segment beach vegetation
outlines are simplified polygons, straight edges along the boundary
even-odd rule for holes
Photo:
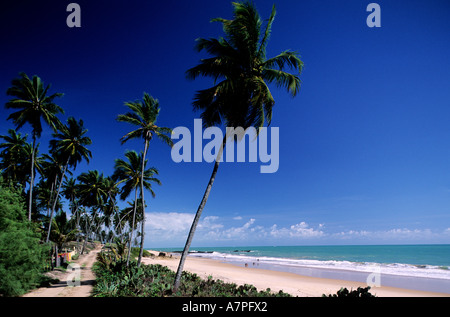
[[[238,285],[234,283],[226,283],[221,280],[215,280],[211,276],[204,280],[196,274],[184,271],[181,280],[180,288],[174,293],[172,287],[175,276],[175,272],[164,266],[158,264],[150,265],[143,264],[139,267],[137,261],[131,261],[128,265],[124,259],[112,262],[105,266],[102,261],[98,261],[95,266],[96,280],[93,293],[93,297],[206,297],[290,297],[290,295],[281,291],[273,293],[270,289],[258,291],[255,286],[247,284],[243,285]]]
[[[342,288],[338,290],[336,294],[331,294],[327,295],[323,294],[322,297],[340,297],[338,298],[347,297],[365,297],[363,298],[372,297],[377,297],[372,294],[368,291],[372,288],[369,286],[365,288],[359,287],[355,290],[350,290],[350,291],[346,288]]]
[[[26,221],[26,209],[23,197],[18,189],[0,182],[0,296],[20,296],[30,289],[37,286],[45,280],[41,273],[46,262],[46,256],[48,249],[45,244],[40,243],[40,236],[35,224]]]
[[[272,112],[275,102],[268,85],[274,83],[277,87],[286,89],[292,96],[296,96],[300,89],[301,82],[299,76],[302,71],[303,63],[298,53],[290,50],[284,51],[272,58],[266,58],[266,50],[276,13],[275,5],[265,26],[256,8],[252,2],[233,2],[233,19],[216,18],[211,21],[222,23],[224,36],[219,38],[197,38],[195,47],[198,52],[205,51],[212,57],[202,59],[198,65],[191,68],[186,72],[187,78],[192,80],[202,77],[210,77],[213,81],[213,86],[196,92],[192,103],[194,111],[199,111],[204,127],[222,126],[246,129],[253,126],[258,131],[266,122],[269,126],[272,118]],[[176,291],[180,285],[183,267],[200,218],[207,201],[216,176],[223,151],[228,136],[226,134],[217,155],[211,175],[191,226],[181,258],[173,287]],[[294,73],[287,72],[292,69]]]

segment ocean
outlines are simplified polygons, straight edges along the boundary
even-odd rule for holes
[[[341,245],[337,246],[267,246],[223,247],[191,247],[190,256],[209,258],[236,265],[289,272],[307,276],[329,278],[363,282],[369,282],[372,287],[383,286],[388,286],[427,291],[450,293],[450,245]],[[165,249],[165,251],[180,251],[175,249]]]

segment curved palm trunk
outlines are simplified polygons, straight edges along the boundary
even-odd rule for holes
[[[34,169],[35,161],[36,141],[36,137],[34,133],[33,134],[33,144],[32,149],[31,168],[30,186],[29,193],[29,197],[28,216],[28,220],[31,221],[32,205],[32,196],[34,181]]]
[[[137,265],[139,268],[142,259],[144,242],[145,232],[144,234],[145,222],[145,210],[144,189],[144,185],[143,187],[144,180],[145,160],[149,142],[147,139],[145,142],[143,157],[142,159],[141,180],[141,189],[142,209],[142,213],[141,232],[141,237],[140,250]]]
[[[195,216],[192,224],[190,230],[184,249],[181,256],[175,279],[173,291],[176,292],[180,286],[183,269],[186,258],[189,252],[189,249],[192,241],[199,221],[203,210],[205,206],[217,173],[220,162],[225,144],[227,136],[225,136],[223,140],[222,145],[217,156],[211,176],[202,199]]]

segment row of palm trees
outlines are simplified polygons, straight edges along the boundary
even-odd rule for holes
[[[222,23],[224,36],[219,38],[197,39],[196,50],[205,51],[211,56],[201,60],[199,64],[186,72],[187,78],[193,80],[201,76],[213,78],[213,87],[197,91],[194,97],[193,109],[199,111],[205,128],[212,126],[241,127],[245,129],[249,127],[262,128],[265,123],[270,124],[275,101],[269,88],[269,83],[284,88],[293,96],[297,95],[301,84],[299,77],[304,65],[297,52],[286,50],[272,58],[266,58],[266,50],[276,12],[274,5],[270,17],[264,22],[251,2],[233,2],[233,19],[216,18],[211,21]],[[125,103],[130,112],[118,116],[116,120],[133,125],[136,129],[132,130],[120,139],[123,143],[136,138],[143,140],[143,152],[128,151],[124,154],[128,161],[120,159],[116,161],[114,174],[106,181],[110,185],[100,186],[103,176],[94,171],[82,174],[77,178],[79,185],[76,193],[72,194],[63,185],[63,191],[71,201],[72,215],[85,207],[90,208],[93,215],[111,215],[116,211],[115,194],[119,195],[122,200],[133,194],[135,199],[130,203],[127,215],[132,215],[130,227],[130,244],[135,223],[141,221],[140,265],[144,243],[145,205],[144,192],[148,190],[153,194],[151,183],[161,184],[155,176],[159,174],[156,168],[146,168],[149,145],[155,136],[170,146],[172,142],[170,138],[170,129],[156,125],[160,107],[157,100],[145,93],[143,100]],[[18,128],[28,122],[32,127],[32,144],[25,149],[22,157],[31,157],[31,162],[23,161],[25,167],[28,163],[31,168],[29,184],[29,219],[31,219],[32,192],[38,145],[36,142],[42,133],[41,118],[55,133],[56,140],[52,144],[52,151],[60,154],[62,164],[59,178],[51,178],[47,176],[48,180],[58,179],[52,185],[55,192],[50,209],[50,219],[57,206],[57,199],[65,173],[83,159],[88,160],[90,152],[75,148],[68,137],[62,133],[63,129],[56,116],[64,111],[53,102],[60,94],[48,95],[49,86],[44,87],[42,82],[36,75],[31,81],[24,73],[20,78],[13,80],[13,85],[6,93],[17,98],[5,104],[8,109],[21,109],[9,116]],[[200,218],[208,198],[217,173],[222,153],[221,149],[216,159],[211,176],[195,215],[180,261],[174,283],[174,291],[179,287],[184,264]],[[70,124],[78,126],[75,130],[79,135],[84,131],[82,121],[73,120],[65,126],[68,132]],[[7,166],[3,167],[3,173],[25,173]],[[24,137],[10,134],[11,139],[19,139]],[[123,227],[118,228],[119,220],[114,229],[118,233]],[[290,68],[297,73],[292,74],[285,70]],[[222,143],[222,150],[227,140],[226,135]],[[89,145],[87,139],[82,146]]]
[[[150,142],[155,136],[171,146],[170,128],[156,126],[156,122],[160,110],[158,101],[145,93],[142,101],[124,103],[130,111],[117,117],[118,121],[129,123],[138,127],[122,137],[122,143],[134,138],[143,138],[144,151],[139,154],[135,151],[127,151],[124,156],[129,160],[117,159],[115,163],[115,171],[111,177],[105,177],[97,171],[88,171],[75,178],[67,178],[82,160],[88,162],[93,157],[88,147],[93,141],[86,135],[87,131],[82,120],[77,120],[73,117],[69,117],[66,124],[61,123],[56,114],[65,113],[63,109],[54,103],[54,99],[63,95],[58,93],[48,96],[50,85],[44,87],[43,81],[36,75],[30,79],[25,73],[20,73],[18,78],[12,80],[12,87],[7,90],[7,94],[14,97],[6,103],[6,108],[18,110],[9,115],[8,120],[12,120],[17,130],[10,129],[7,135],[0,136],[4,141],[0,146],[0,168],[4,180],[21,185],[24,190],[28,183],[28,220],[32,221],[33,205],[47,211],[46,217],[39,217],[39,213],[34,212],[34,220],[41,220],[46,231],[45,243],[50,241],[55,212],[61,208],[61,193],[70,201],[71,214],[76,220],[76,228],[79,232],[83,231],[80,222],[84,214],[86,224],[84,232],[87,238],[92,232],[85,208],[90,208],[91,224],[100,214],[104,225],[110,225],[109,218],[118,215],[114,231],[121,232],[124,226],[123,221],[132,219],[129,226],[129,251],[133,240],[133,232],[136,228],[136,223],[141,222],[141,234],[139,265],[143,254],[145,218],[144,208],[145,204],[144,193],[148,189],[154,198],[152,183],[162,184],[155,176],[159,173],[156,168],[146,168],[147,161],[146,156]],[[37,140],[43,131],[42,120],[53,130],[53,138],[50,142],[49,153],[39,157]],[[125,209],[126,215],[119,215],[116,199],[117,194],[125,201],[133,190],[135,197],[131,211]],[[26,123],[30,123],[32,130],[32,145],[26,141],[27,137],[17,132]],[[38,186],[38,192],[34,191],[36,171],[41,176]]]

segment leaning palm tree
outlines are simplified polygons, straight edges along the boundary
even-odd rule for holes
[[[144,167],[149,143],[155,135],[161,140],[170,146],[174,145],[169,135],[173,132],[170,128],[157,126],[156,123],[160,109],[158,100],[144,92],[143,101],[127,102],[125,104],[131,111],[125,114],[122,114],[117,117],[117,121],[129,123],[137,127],[137,129],[128,133],[121,138],[122,144],[131,139],[140,138],[144,140],[144,149],[141,164],[141,198],[142,202],[144,219],[142,223],[142,231],[140,251],[138,265],[139,267],[143,252],[144,237],[145,215],[144,183],[144,178],[143,174],[146,167]]]
[[[81,119],[77,122],[75,118],[71,117],[67,120],[67,125],[61,127],[61,131],[52,135],[57,139],[50,140],[50,146],[52,151],[65,162],[57,191],[53,201],[53,205],[51,210],[49,226],[46,243],[49,241],[53,216],[53,215],[66,171],[69,166],[76,168],[77,164],[84,159],[88,162],[92,155],[90,151],[85,146],[92,144],[91,139],[85,135],[88,129],[84,129],[83,122]]]
[[[188,79],[195,79],[200,76],[211,77],[214,81],[214,86],[197,92],[194,98],[193,104],[194,110],[200,110],[204,127],[224,124],[227,127],[258,128],[263,127],[265,122],[269,125],[272,118],[272,109],[275,103],[268,86],[272,83],[284,88],[294,96],[299,92],[300,86],[299,76],[302,70],[303,64],[297,52],[285,51],[272,58],[266,59],[266,48],[269,38],[276,11],[274,6],[265,27],[256,9],[252,3],[244,3],[233,3],[234,10],[233,19],[229,20],[221,18],[211,20],[222,23],[225,36],[221,38],[197,39],[196,49],[199,51],[206,50],[212,57],[201,60],[200,64],[188,70],[187,75]],[[174,290],[178,290],[185,260],[187,255],[198,223],[212,187],[219,165],[223,149],[227,136],[225,136],[217,156],[211,176],[193,221],[179,264],[174,284]],[[284,70],[287,68],[295,70],[298,74],[292,74]]]
[[[62,108],[54,103],[54,98],[64,95],[60,93],[55,93],[51,95],[47,95],[51,85],[44,86],[44,84],[38,76],[33,76],[31,80],[25,73],[19,73],[19,78],[11,80],[12,86],[7,91],[7,95],[15,97],[7,102],[4,106],[8,109],[20,109],[10,114],[7,120],[12,119],[14,124],[16,125],[16,129],[20,129],[25,123],[29,123],[32,128],[32,136],[33,142],[31,156],[31,170],[28,209],[28,218],[31,222],[32,201],[34,180],[34,169],[36,150],[36,140],[41,137],[42,129],[41,119],[55,131],[62,125],[56,115],[65,113]]]
[[[154,174],[158,174],[158,170],[153,167],[145,170],[145,166],[148,160],[144,160],[144,166],[141,165],[143,154],[138,154],[134,151],[128,151],[124,154],[128,158],[128,162],[122,159],[115,159],[115,170],[113,174],[112,179],[122,185],[120,193],[120,199],[126,200],[133,190],[135,195],[131,228],[129,243],[129,248],[128,252],[127,265],[129,264],[132,237],[136,219],[136,215],[138,204],[138,188],[141,186],[148,190],[150,191],[153,197],[155,197],[155,193],[152,189],[150,181],[160,185],[161,183],[158,179],[154,177]],[[143,211],[142,215],[143,223],[145,218],[145,214]],[[138,263],[140,263],[142,255],[139,256]],[[143,195],[143,191],[141,187],[141,196]],[[140,243],[143,249],[143,241]],[[142,225],[142,232],[145,226]],[[141,171],[143,167],[145,171]],[[143,235],[140,239],[143,240]]]

